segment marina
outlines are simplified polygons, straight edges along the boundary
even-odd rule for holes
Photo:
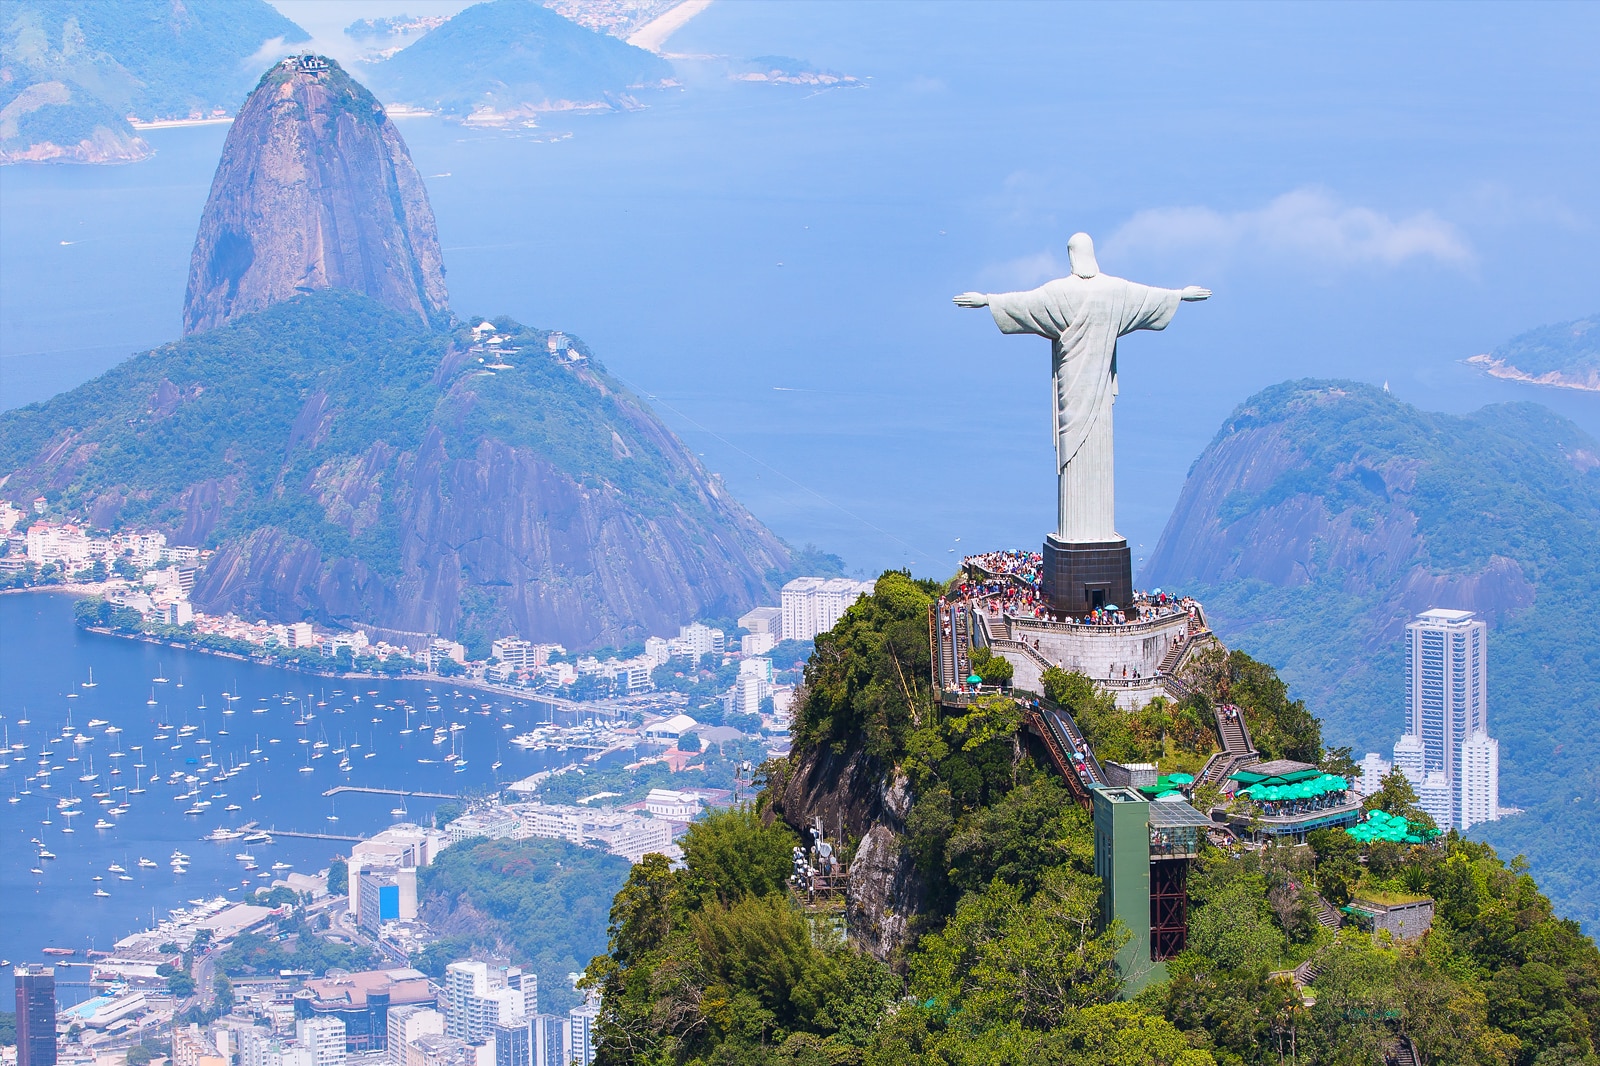
[[[111,944],[194,898],[238,900],[292,874],[314,875],[358,840],[401,820],[429,821],[437,804],[568,766],[583,753],[592,759],[628,736],[607,723],[577,722],[548,706],[453,686],[446,680],[335,679],[85,632],[73,626],[73,597],[62,595],[0,596],[0,673],[8,682],[0,694],[0,873],[11,914],[0,927],[0,959],[38,958],[48,948],[81,952]],[[536,732],[542,746],[529,748],[510,739]]]

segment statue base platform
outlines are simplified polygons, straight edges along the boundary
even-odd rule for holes
[[[1131,551],[1125,540],[1089,543],[1064,543],[1051,534],[1044,543],[1042,565],[1042,589],[1044,598],[1050,609],[1060,615],[1083,616],[1100,607],[1115,605],[1131,612],[1133,589],[1131,569]]]

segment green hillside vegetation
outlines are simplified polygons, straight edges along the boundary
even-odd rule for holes
[[[351,557],[391,580],[399,576],[402,526],[392,491],[361,521],[341,513],[322,485],[374,456],[392,465],[396,453],[415,454],[429,433],[438,433],[449,455],[471,455],[485,437],[531,452],[590,488],[615,488],[639,516],[685,513],[713,522],[705,503],[663,450],[672,441],[633,397],[592,358],[575,366],[546,356],[546,333],[502,319],[499,324],[523,350],[515,372],[488,373],[465,350],[468,338],[435,331],[352,292],[326,291],[302,296],[231,324],[133,357],[83,386],[43,402],[0,414],[0,470],[26,470],[10,479],[12,493],[45,492],[54,514],[74,516],[108,527],[181,528],[187,519],[188,487],[209,482],[225,486],[224,501],[205,540],[211,547],[269,526],[313,545],[325,559]],[[309,399],[328,397],[328,419],[295,431]],[[66,453],[50,447],[72,442]]]
[[[1535,376],[1556,372],[1579,382],[1600,373],[1600,313],[1577,320],[1540,327],[1515,337],[1491,353],[1492,358]]]
[[[232,113],[256,81],[260,67],[246,62],[274,38],[290,44],[308,40],[307,34],[263,0],[176,4],[168,0],[77,0],[71,4],[45,0],[10,0],[0,21],[0,58],[7,74],[0,82],[0,107],[15,113],[0,128],[0,149],[8,153],[47,141],[64,146],[95,137],[97,129],[128,140],[134,136],[126,116],[147,120],[208,115],[217,107]]]
[[[499,112],[531,113],[553,107],[605,103],[632,87],[656,85],[671,76],[671,65],[654,54],[568,20],[534,0],[494,0],[469,7],[388,60],[370,66],[364,77],[383,99],[465,116],[486,105]]]
[[[1532,605],[1495,608],[1490,588],[1490,730],[1501,742],[1501,803],[1529,813],[1471,831],[1508,851],[1525,854],[1560,912],[1592,926],[1600,917],[1600,802],[1588,785],[1600,757],[1600,642],[1581,620],[1600,613],[1600,446],[1571,422],[1531,402],[1496,405],[1462,417],[1421,411],[1371,386],[1348,382],[1291,382],[1266,390],[1243,403],[1223,426],[1213,449],[1235,433],[1270,430],[1292,450],[1291,462],[1272,484],[1253,492],[1236,491],[1216,508],[1215,527],[1205,515],[1175,515],[1168,533],[1236,546],[1239,576],[1216,582],[1169,569],[1142,575],[1144,582],[1178,588],[1204,601],[1211,622],[1229,643],[1273,663],[1318,712],[1330,741],[1387,754],[1403,728],[1401,627],[1412,611],[1435,603],[1406,603],[1405,582],[1415,571],[1467,578],[1509,559],[1534,592]],[[1290,537],[1273,515],[1298,524],[1302,506],[1317,501],[1326,509],[1326,530],[1309,548],[1305,584],[1287,585],[1251,576],[1250,561],[1270,553],[1276,541]],[[1383,530],[1411,527],[1415,541],[1390,536]],[[1352,546],[1350,540],[1369,532],[1373,540]],[[1353,531],[1340,540],[1341,522]]]
[[[538,973],[541,1010],[559,1012],[577,1004],[566,975],[578,971],[606,942],[607,900],[617,893],[628,873],[628,861],[595,848],[579,847],[557,839],[469,841],[447,849],[418,874],[419,913],[445,934],[412,963],[439,979],[450,961],[480,953],[506,959]]]
[[[940,711],[929,690],[925,611],[938,586],[891,571],[816,645],[795,724],[796,746],[789,760],[767,766],[770,784],[755,809],[719,814],[691,828],[681,870],[652,858],[636,866],[612,905],[609,952],[590,963],[587,980],[603,993],[601,1064],[938,1064],[1051,1063],[1116,1066],[1297,1063],[1373,1065],[1407,1035],[1428,1063],[1536,1064],[1593,1063],[1600,1029],[1600,954],[1573,922],[1557,919],[1520,861],[1507,867],[1487,845],[1444,836],[1428,847],[1358,842],[1341,831],[1314,834],[1311,846],[1238,853],[1207,847],[1193,872],[1190,949],[1170,964],[1171,978],[1126,1001],[1111,960],[1127,934],[1119,924],[1100,929],[1091,822],[1052,771],[1042,769],[1019,726],[1023,708],[1009,696],[980,699],[959,714]],[[769,813],[792,768],[823,746],[907,779],[912,799],[903,846],[914,855],[927,902],[911,937],[886,964],[853,948],[825,916],[812,921],[785,888],[794,833]],[[1265,666],[1236,652],[1212,665],[1214,684],[1198,698],[1240,702],[1252,729],[1303,755],[1322,755],[1315,721]],[[1354,894],[1426,892],[1438,901],[1436,927],[1418,943],[1399,944],[1346,927],[1336,935],[1316,922],[1316,893],[1342,900]],[[1048,686],[1086,721],[1116,713],[1086,678],[1057,672]],[[1416,813],[1410,788],[1396,775],[1371,803],[1396,814]],[[1307,1005],[1276,972],[1309,960],[1321,968]],[[1171,738],[1133,734],[1141,752],[1165,751]],[[1182,720],[1192,707],[1162,712]]]

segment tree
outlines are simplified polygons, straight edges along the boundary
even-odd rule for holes
[[[693,823],[681,843],[685,863],[690,868],[689,891],[699,899],[731,903],[747,896],[759,896],[782,891],[792,868],[792,849],[797,840],[783,823],[767,825],[751,806],[741,807],[715,812]]]
[[[348,863],[342,858],[335,858],[330,863],[327,876],[327,890],[330,895],[345,895],[349,892]]]
[[[966,896],[942,931],[924,938],[910,965],[913,995],[943,1008],[962,1011],[964,1027],[979,1028],[1015,1023],[1030,1028],[1052,1029],[1077,1008],[1114,999],[1122,984],[1112,964],[1117,951],[1127,942],[1128,933],[1118,924],[1103,934],[1096,931],[1100,888],[1097,878],[1060,867],[1045,874],[1038,892],[1028,899],[1020,888],[997,879],[982,892]]]
[[[214,997],[214,1009],[217,1015],[223,1015],[228,1013],[232,1010],[234,1003],[234,995],[232,983],[225,974],[218,973],[214,979],[213,985]]]

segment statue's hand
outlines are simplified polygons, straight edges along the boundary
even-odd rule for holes
[[[962,307],[975,308],[988,306],[989,302],[988,295],[976,292],[967,292],[957,295],[952,299],[955,304]]]
[[[1211,290],[1196,286],[1191,285],[1184,288],[1180,294],[1180,300],[1187,302],[1194,302],[1203,301],[1209,298],[1213,295]]]

